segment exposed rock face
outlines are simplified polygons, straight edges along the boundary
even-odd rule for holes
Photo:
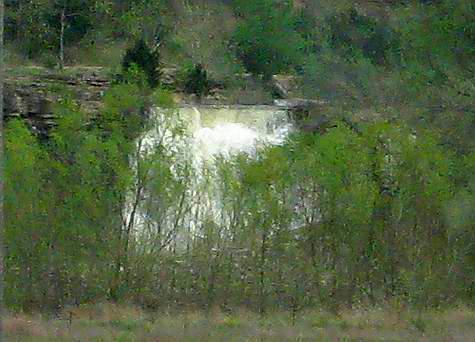
[[[302,131],[309,132],[316,132],[323,133],[330,126],[331,120],[325,113],[325,109],[328,104],[324,101],[296,98],[291,99],[285,99],[275,100],[274,102],[278,107],[285,108],[293,121]]]
[[[270,79],[270,84],[273,90],[274,94],[279,98],[284,99],[296,96],[293,94],[298,93],[298,80],[295,76],[289,75],[275,75]]]
[[[61,73],[37,67],[32,67],[11,71],[5,81],[4,112],[7,120],[16,117],[24,119],[29,125],[33,131],[42,136],[46,136],[50,128],[55,126],[57,118],[54,109],[55,103],[68,97],[74,99],[80,106],[82,110],[93,118],[101,109],[103,93],[110,87],[111,76],[107,74],[105,69],[98,67],[81,67],[67,68]],[[237,101],[222,95],[224,85],[216,83],[208,96],[196,102],[192,96],[183,96],[180,92],[180,84],[177,73],[177,69],[165,68],[162,71],[162,85],[175,90],[175,99],[183,105],[260,105],[275,106],[287,110],[292,120],[303,130],[309,132],[322,131],[329,123],[328,117],[324,115],[326,103],[319,101],[299,98],[298,80],[293,76],[277,75],[273,77],[270,84],[279,100],[257,101],[246,102],[244,98]],[[255,81],[250,74],[235,75],[248,86]]]
[[[178,86],[178,80],[177,82],[178,76],[178,69],[176,68],[164,68],[162,69],[161,70],[160,83],[164,86],[170,88],[175,88],[175,90]]]
[[[62,75],[42,68],[29,68],[22,71],[22,75],[7,75],[5,82],[4,113],[7,120],[14,117],[18,117],[24,119],[34,131],[41,135],[46,134],[49,129],[55,125],[54,104],[58,101],[67,97],[72,97],[81,107],[87,113],[94,115],[100,110],[102,97],[105,91],[111,85],[102,68],[75,68],[71,70],[66,69]]]
[[[328,128],[332,127],[331,119],[325,114],[328,103],[324,101],[302,98],[302,96],[299,77],[290,75],[274,75],[270,81],[270,84],[273,90],[274,95],[280,99],[273,101],[276,105],[286,108],[290,117],[298,128],[304,132],[319,133],[324,133]]]

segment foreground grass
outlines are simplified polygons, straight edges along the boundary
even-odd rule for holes
[[[475,341],[475,311],[465,308],[459,308],[443,311],[432,311],[420,312],[372,309],[368,310],[355,310],[342,312],[337,315],[318,311],[299,312],[293,325],[290,315],[286,313],[274,313],[263,319],[255,314],[243,311],[230,315],[217,311],[207,314],[192,312],[179,314],[159,313],[146,313],[136,308],[103,304],[66,310],[59,318],[49,319],[39,316],[12,315],[4,320],[6,335],[9,341],[240,341]]]

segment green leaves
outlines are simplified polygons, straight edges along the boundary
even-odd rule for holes
[[[103,287],[109,276],[108,270],[113,260],[121,227],[120,213],[124,204],[124,195],[130,188],[133,181],[128,154],[133,143],[128,135],[137,133],[138,128],[135,122],[142,99],[133,86],[124,85],[110,92],[106,97],[104,115],[99,122],[105,130],[98,130],[87,116],[70,100],[57,105],[58,125],[51,132],[47,143],[42,144],[18,121],[12,121],[7,130],[7,166],[8,186],[7,207],[8,213],[7,230],[9,249],[9,267],[16,272],[8,273],[11,305],[26,307],[31,300],[52,308],[73,296],[78,300],[85,294],[76,288],[80,277],[99,295],[104,296],[107,288]],[[41,289],[59,287],[66,293],[55,292],[53,297],[41,297]],[[46,272],[54,272],[55,278],[43,277]],[[29,287],[18,286],[28,278]],[[100,268],[103,273],[100,279],[96,274]]]
[[[122,69],[124,74],[125,80],[134,83],[142,84],[145,76],[150,88],[156,88],[159,84],[160,73],[159,66],[159,57],[158,50],[150,48],[147,44],[144,39],[138,39],[132,48],[127,49],[122,61]]]
[[[248,71],[257,75],[261,75],[268,80],[274,74],[282,72],[290,71],[292,67],[298,66],[302,61],[302,52],[305,44],[303,39],[294,29],[292,13],[292,7],[288,4],[278,4],[272,0],[264,0],[266,1],[248,2],[241,2],[238,7],[244,18],[238,26],[234,35],[233,40],[237,48],[237,54],[240,58]]]

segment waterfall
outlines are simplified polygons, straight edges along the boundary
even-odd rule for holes
[[[266,145],[282,144],[292,128],[285,110],[274,106],[190,106],[171,110],[157,108],[150,128],[140,140],[140,153],[145,156],[160,150],[160,164],[167,170],[151,171],[157,173],[170,171],[173,177],[160,178],[160,174],[151,174],[150,177],[155,177],[156,186],[164,186],[163,192],[169,191],[172,196],[183,196],[184,200],[171,203],[172,199],[145,193],[140,194],[142,201],[134,218],[135,232],[144,235],[150,240],[151,235],[176,229],[177,224],[191,231],[199,226],[203,220],[212,220],[219,215],[220,201],[216,191],[217,187],[211,171],[215,158],[227,158],[237,153],[245,153],[251,156],[260,148]],[[126,212],[130,222],[133,206],[131,198],[127,204]]]
[[[208,160],[212,157],[218,155],[228,156],[234,153],[243,152],[251,154],[258,148],[264,144],[269,144],[273,145],[282,143],[290,130],[291,126],[288,121],[286,112],[276,107],[268,106],[238,106],[234,107],[207,107],[199,109],[193,106],[193,117],[192,121],[196,124],[193,127],[193,141],[201,158]]]

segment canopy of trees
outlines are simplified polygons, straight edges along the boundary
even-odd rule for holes
[[[102,51],[111,68],[122,67],[127,81],[113,86],[105,96],[101,113],[94,121],[71,100],[57,104],[58,123],[46,141],[39,141],[21,120],[10,120],[6,126],[6,268],[6,297],[9,307],[16,310],[59,309],[65,305],[104,300],[131,301],[147,307],[249,307],[262,313],[275,309],[297,310],[306,307],[352,305],[396,300],[412,305],[474,304],[475,294],[475,152],[475,5],[473,1],[365,1],[227,1],[7,0],[6,36],[8,50],[31,62],[41,62],[45,55],[56,58],[64,42],[66,64],[75,64],[78,51]],[[159,87],[159,56],[162,64],[176,66],[191,65],[185,81],[188,93],[207,94],[210,78],[234,79],[236,73],[248,72],[265,83],[276,73],[296,75],[306,98],[327,100],[333,126],[323,134],[295,132],[283,145],[263,148],[252,157],[245,154],[219,160],[196,173],[183,118],[172,107],[171,95]],[[162,115],[146,120],[145,112],[151,103],[165,108]],[[159,138],[150,142],[143,133],[155,129]],[[358,125],[347,124],[360,113],[368,113]],[[89,62],[98,55],[87,55],[82,62]]]
[[[200,177],[196,176],[187,137],[178,114],[172,109],[148,123],[147,130],[157,129],[158,138],[153,144],[136,134],[142,130],[140,111],[144,101],[136,85],[125,84],[114,87],[107,96],[103,117],[95,127],[86,128],[86,116],[72,103],[63,103],[57,110],[62,119],[46,145],[38,142],[21,121],[10,121],[7,128],[6,156],[7,270],[7,301],[11,307],[24,309],[41,308],[57,309],[67,304],[101,300],[130,300],[148,307],[176,304],[206,308],[216,305],[227,307],[247,306],[261,312],[276,308],[295,309],[317,305],[329,306],[362,302],[374,303],[391,298],[398,298],[414,305],[435,305],[473,299],[473,225],[472,214],[474,153],[461,158],[442,145],[439,137],[429,131],[414,133],[403,124],[365,124],[356,131],[341,122],[323,135],[297,133],[282,146],[265,148],[255,158],[244,154],[210,164]],[[154,97],[164,103],[168,95],[160,92]],[[219,198],[220,206],[213,205],[210,198]]]

